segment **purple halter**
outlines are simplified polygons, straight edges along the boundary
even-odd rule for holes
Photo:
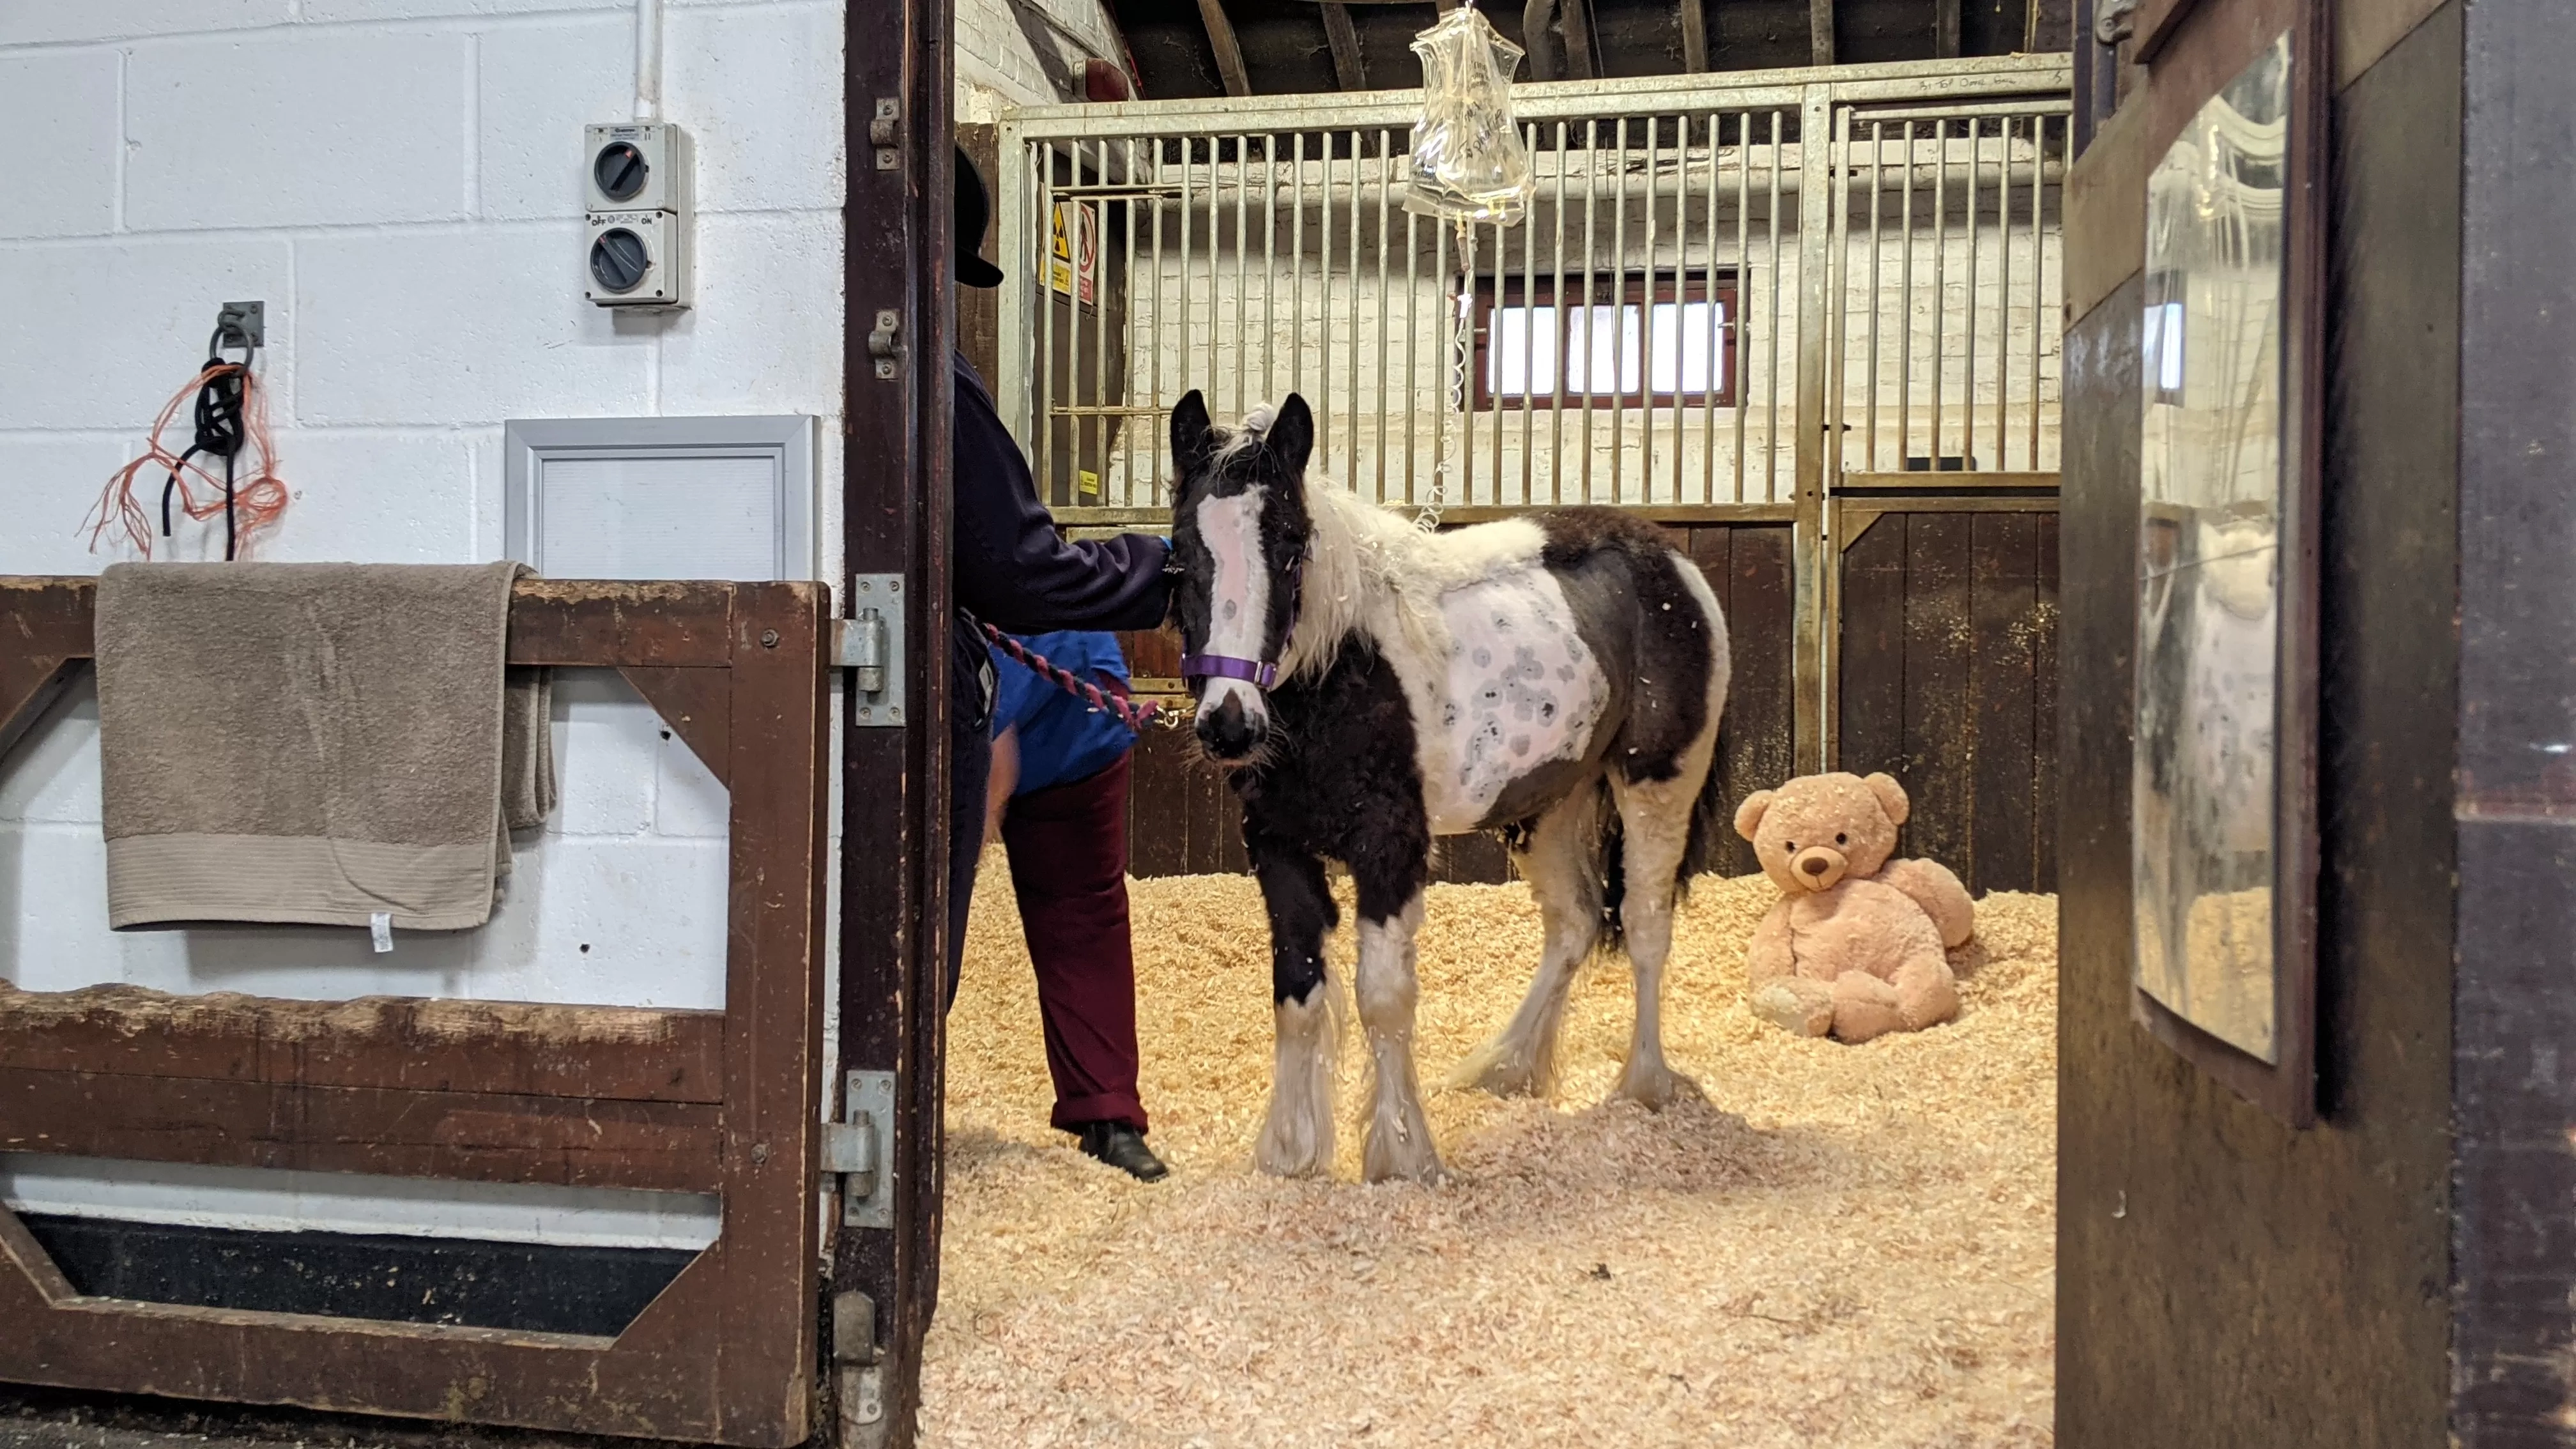
[[[1181,671],[1185,683],[1192,684],[1211,678],[1228,678],[1250,683],[1257,689],[1266,691],[1276,686],[1280,667],[1275,660],[1257,660],[1213,654],[1188,654],[1181,660]],[[1289,614],[1282,641],[1293,638],[1301,607],[1303,570],[1309,554],[1301,554],[1289,576]]]

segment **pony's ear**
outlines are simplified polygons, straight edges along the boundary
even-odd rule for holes
[[[1302,474],[1311,454],[1314,437],[1314,422],[1308,405],[1300,395],[1292,393],[1279,408],[1276,416],[1264,436],[1266,446],[1291,475]]]
[[[1184,477],[1203,464],[1213,452],[1212,425],[1202,393],[1194,388],[1184,396],[1174,408],[1171,419],[1171,442],[1176,470]]]

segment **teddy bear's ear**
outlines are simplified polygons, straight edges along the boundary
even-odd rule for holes
[[[1747,797],[1739,806],[1734,817],[1734,826],[1739,835],[1747,841],[1755,840],[1763,816],[1775,797],[1771,790],[1760,790]]]
[[[1893,825],[1902,826],[1908,818],[1910,811],[1910,802],[1901,785],[1890,775],[1883,773],[1874,773],[1864,778],[1864,782],[1878,798],[1882,808]]]

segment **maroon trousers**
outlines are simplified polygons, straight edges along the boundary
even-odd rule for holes
[[[1056,1129],[1072,1130],[1089,1121],[1123,1121],[1143,1131],[1149,1124],[1138,1094],[1139,1053],[1135,1023],[1135,991],[1128,894],[1126,813],[1132,753],[1087,779],[1015,796],[1007,805],[1002,831],[1024,930],[1037,978],[1047,1057],[1057,1097],[1051,1120]]]

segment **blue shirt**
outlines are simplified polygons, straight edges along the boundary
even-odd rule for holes
[[[1116,715],[1095,707],[996,648],[992,654],[996,677],[992,734],[1017,727],[1019,767],[1014,796],[1086,779],[1113,765],[1135,745],[1136,735]],[[1030,650],[1079,678],[1094,682],[1102,672],[1126,681],[1129,672],[1114,634],[1067,631],[1015,638]]]

